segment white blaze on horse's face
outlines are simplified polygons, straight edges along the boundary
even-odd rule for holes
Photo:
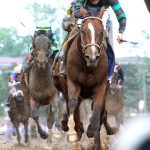
[[[95,34],[94,25],[93,27],[92,23],[88,23],[88,27],[91,33],[91,43],[94,44],[95,44]],[[96,54],[95,56],[96,51],[96,47],[95,46],[91,46],[92,51],[92,55],[93,61],[96,57]]]

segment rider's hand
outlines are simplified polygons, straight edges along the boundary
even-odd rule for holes
[[[122,33],[118,33],[118,35],[117,40],[119,44],[123,42],[123,34]]]
[[[87,10],[85,8],[81,7],[79,12],[80,16],[85,17],[87,17],[89,15]]]

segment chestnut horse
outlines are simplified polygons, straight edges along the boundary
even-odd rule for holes
[[[100,129],[103,122],[103,118],[105,109],[106,96],[108,84],[108,61],[106,43],[104,36],[104,28],[102,22],[102,17],[104,13],[105,9],[104,10],[104,6],[96,17],[92,16],[84,18],[81,24],[80,34],[75,38],[69,50],[67,57],[67,73],[68,94],[69,100],[75,100],[76,104],[74,111],[75,130],[77,134],[77,141],[81,141],[80,140],[84,131],[82,123],[80,119],[80,115],[79,108],[82,100],[88,98],[92,99],[92,117],[91,117],[87,132],[90,137],[94,137],[94,143],[93,150],[99,150],[101,146],[100,145]]]

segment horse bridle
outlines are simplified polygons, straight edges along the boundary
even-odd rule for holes
[[[101,18],[92,16],[91,16],[84,18],[82,21],[80,30],[81,32],[80,31],[81,38],[82,50],[85,55],[85,52],[87,48],[87,47],[92,46],[94,46],[98,48],[100,54],[101,56],[103,44],[103,40],[100,45],[95,43],[90,43],[86,45],[84,43],[82,30],[84,21],[88,19],[96,19],[100,21],[102,23],[103,22]]]
[[[37,61],[36,56],[37,53],[40,53],[36,51],[33,53],[33,50],[32,52],[33,60]],[[51,56],[49,55],[53,55],[49,53],[48,52],[48,57],[47,57],[46,62],[48,62],[48,58]],[[49,40],[47,36],[44,35],[45,38]],[[35,40],[40,37],[38,36],[33,40]]]

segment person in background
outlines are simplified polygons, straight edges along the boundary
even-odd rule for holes
[[[16,65],[18,66],[14,67],[13,71],[10,75],[8,83],[8,86],[10,89],[8,96],[7,103],[6,101],[6,106],[8,106],[9,107],[11,99],[12,99],[13,93],[15,93],[16,92],[15,85],[17,82],[20,82],[20,77],[22,65]]]
[[[115,70],[118,74],[117,79],[117,84],[122,87],[124,82],[124,72],[119,63],[115,63],[115,65],[114,72]]]

